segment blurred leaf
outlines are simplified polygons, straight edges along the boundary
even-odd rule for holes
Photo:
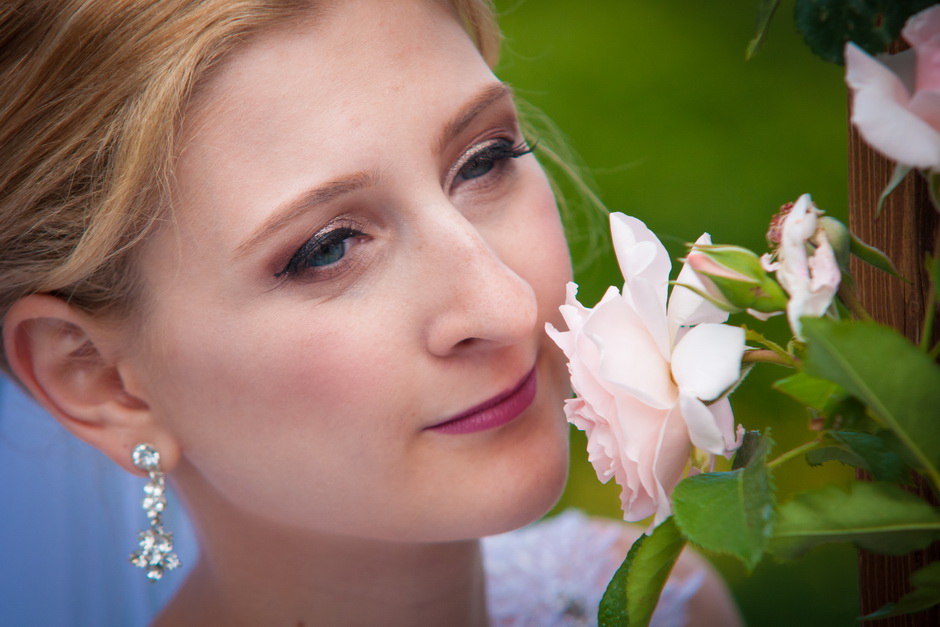
[[[827,485],[820,489],[798,495],[791,501],[780,507],[774,536],[770,544],[770,551],[779,557],[795,558],[817,545],[834,542],[853,542],[856,547],[879,553],[898,555],[924,548],[940,536],[940,512],[918,497],[892,484],[855,481],[849,484],[847,491],[835,485]]]
[[[907,175],[913,168],[899,163],[896,166],[891,178],[885,189],[883,191],[879,199],[876,210],[876,216],[880,216],[883,206],[883,205],[887,198],[906,177]]]
[[[828,461],[837,461],[850,466],[863,469],[871,473],[876,480],[898,483],[906,483],[910,481],[909,469],[899,455],[890,449],[886,442],[876,435],[851,431],[834,431],[826,434],[827,439],[837,444],[807,452],[806,459],[812,465],[818,465]]]
[[[758,9],[756,30],[754,38],[749,42],[746,51],[746,60],[750,60],[757,52],[764,43],[772,19],[780,3],[780,0],[761,0]]]
[[[850,248],[850,252],[863,261],[900,279],[906,280],[898,271],[890,258],[880,250],[867,244],[857,237],[854,233],[850,233],[851,241]]]
[[[794,11],[796,26],[813,52],[823,59],[840,65],[844,63],[843,52],[846,42],[852,41],[871,54],[879,54],[885,51],[888,45],[897,39],[907,18],[915,12],[932,4],[931,0],[854,0],[850,3],[843,0],[797,0]]]
[[[833,381],[867,405],[870,410],[903,444],[913,455],[919,468],[929,477],[935,487],[940,487],[940,421],[936,418],[940,403],[940,368],[923,353],[892,329],[874,323],[860,322],[836,322],[828,320],[803,318],[808,347],[805,368],[809,374]]]
[[[774,388],[786,394],[802,404],[825,413],[828,408],[845,397],[846,393],[837,383],[808,375],[803,371],[789,377],[779,380],[773,384]]]
[[[651,536],[644,534],[633,544],[624,561],[609,584],[601,601],[598,614],[598,627],[647,627],[669,574],[686,541],[679,532],[674,520],[672,516],[656,527]]]
[[[680,529],[689,540],[702,548],[731,555],[741,560],[751,571],[761,558],[773,529],[775,498],[770,473],[766,465],[766,458],[773,443],[767,434],[761,439],[746,467],[728,472],[705,473],[687,478],[679,483],[673,493],[674,516]]]
[[[940,603],[940,562],[934,562],[915,572],[911,577],[910,581],[914,589],[903,597],[896,603],[889,603],[875,612],[861,618],[864,620],[873,620],[922,611]]]

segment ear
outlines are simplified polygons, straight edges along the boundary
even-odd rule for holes
[[[129,392],[127,384],[131,369],[129,364],[119,362],[119,336],[114,327],[76,309],[57,297],[45,294],[34,294],[17,301],[3,320],[3,337],[7,358],[14,373],[36,400],[73,434],[98,449],[125,469],[136,474],[145,474],[132,465],[131,452],[138,443],[149,442],[160,452],[162,470],[169,471],[178,462],[180,452],[178,443],[157,418],[141,391]]]

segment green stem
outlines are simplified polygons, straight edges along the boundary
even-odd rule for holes
[[[928,260],[928,266],[927,270],[928,278],[928,288],[924,313],[924,318],[921,336],[920,345],[921,350],[930,354],[930,347],[933,331],[934,319],[936,315],[937,293],[937,287],[934,280],[932,269],[940,253],[940,231],[935,237],[933,257]]]
[[[872,321],[871,317],[857,297],[854,287],[843,281],[840,285],[837,294],[838,297],[850,312],[858,319],[864,321]]]
[[[767,468],[772,469],[811,450],[819,445],[822,441],[816,439],[799,446],[782,454],[773,460],[767,463]]]
[[[779,353],[775,351],[767,349],[754,349],[745,351],[742,357],[742,363],[773,363],[793,368],[796,367],[796,359],[785,353]]]

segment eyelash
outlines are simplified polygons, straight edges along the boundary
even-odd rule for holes
[[[345,246],[349,240],[367,235],[361,230],[352,225],[330,226],[314,235],[297,250],[283,269],[274,274],[275,278],[288,278],[298,275],[304,271],[317,268],[322,273],[328,268],[342,262],[346,254],[345,248],[336,260],[321,264],[315,264],[316,256],[325,252],[338,245]],[[460,179],[461,182],[470,182],[488,175],[501,162],[531,153],[535,149],[524,140],[516,144],[507,139],[497,139],[485,145],[456,164],[452,169],[451,184],[469,170],[483,166],[488,166],[483,172],[475,176]]]
[[[324,268],[334,265],[342,260],[346,253],[344,249],[343,255],[334,261],[319,265],[315,263],[315,256],[329,250],[332,247],[339,245],[345,246],[347,241],[354,238],[365,236],[365,233],[357,228],[345,225],[337,227],[332,225],[326,229],[316,234],[301,246],[281,271],[275,273],[274,277],[279,278],[295,275],[307,269],[314,268]]]
[[[524,140],[514,145],[508,139],[498,139],[485,145],[454,166],[451,180],[456,181],[466,171],[472,167],[476,167],[480,165],[490,165],[491,167],[477,176],[460,179],[464,181],[471,181],[489,174],[498,163],[510,159],[514,159],[533,152],[534,147],[530,147]]]

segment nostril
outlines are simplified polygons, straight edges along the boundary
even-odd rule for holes
[[[456,347],[467,347],[472,346],[477,343],[478,338],[470,337],[459,341],[456,345]]]

